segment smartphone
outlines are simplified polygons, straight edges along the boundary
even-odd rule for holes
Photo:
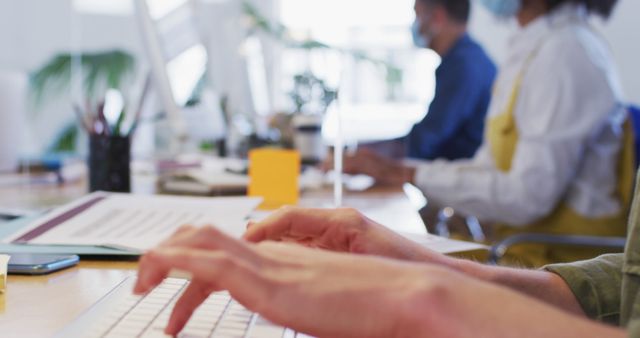
[[[11,256],[8,267],[8,274],[31,275],[44,275],[77,265],[79,261],[79,257],[76,255],[50,255],[28,254],[16,254]]]

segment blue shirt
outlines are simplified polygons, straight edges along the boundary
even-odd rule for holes
[[[439,159],[453,160],[473,157],[482,142],[484,130],[485,119],[492,93],[492,88],[497,70],[495,65],[480,45],[465,34],[450,50],[447,54],[443,56],[441,64],[436,71],[436,83],[435,96],[424,119],[414,126],[407,138],[408,157],[428,160]]]

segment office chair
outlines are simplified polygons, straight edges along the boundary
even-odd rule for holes
[[[537,244],[567,246],[588,248],[610,249],[616,252],[622,252],[626,244],[626,237],[606,237],[590,236],[568,235],[534,234],[519,234],[507,238],[495,244],[491,247],[488,260],[488,264],[497,265],[506,254],[511,247],[521,244]]]

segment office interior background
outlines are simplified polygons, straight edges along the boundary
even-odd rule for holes
[[[423,117],[434,90],[434,72],[440,61],[434,52],[414,49],[411,42],[410,27],[414,19],[413,0],[246,0],[196,0],[195,25],[201,44],[190,50],[192,60],[176,64],[178,74],[197,74],[206,63],[208,86],[213,99],[204,103],[216,108],[221,98],[225,98],[233,127],[243,129],[243,120],[233,120],[237,115],[250,122],[277,112],[292,113],[297,108],[290,95],[297,75],[311,74],[324,81],[327,88],[339,89],[344,121],[361,121],[357,124],[345,123],[345,137],[363,140],[370,136],[355,135],[365,129],[377,130],[372,137],[379,138],[398,136]],[[28,80],[30,74],[60,53],[85,53],[120,50],[130,53],[136,61],[136,74],[131,81],[136,84],[151,70],[133,0],[0,0],[1,43],[4,52],[0,54],[0,153],[4,162],[40,156],[47,151],[69,124],[76,123],[72,104],[80,95],[71,85],[64,95],[48,100],[42,105],[35,105],[29,97]],[[640,31],[635,20],[640,10],[640,1],[622,0],[609,23],[595,23],[610,43],[619,67],[627,99],[634,104],[640,102],[640,78],[635,70],[640,59]],[[497,20],[479,6],[475,6],[470,26],[471,32],[500,64],[516,23]],[[134,143],[134,156],[150,156],[157,151],[161,122],[151,122],[142,127]],[[151,12],[159,17],[183,4],[185,0],[150,0]],[[256,26],[247,8],[253,9],[275,27],[286,26],[287,32],[283,37]],[[310,50],[291,45],[291,41],[318,41],[331,47]],[[215,119],[202,133],[218,134],[222,132]],[[150,122],[161,108],[151,106],[146,113]],[[82,142],[78,142],[78,152],[85,152]],[[177,82],[194,80],[178,76]],[[156,94],[154,101],[161,105]]]

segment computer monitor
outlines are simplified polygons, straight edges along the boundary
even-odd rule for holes
[[[205,90],[202,95],[209,95],[201,101],[201,105],[194,107],[186,107],[196,89],[206,77],[209,60],[208,52],[202,42],[197,28],[193,2],[189,0],[135,0],[137,16],[153,75],[155,89],[165,110],[175,136],[177,140],[194,139],[204,139],[213,140],[223,138],[226,132],[226,123],[215,93]]]

